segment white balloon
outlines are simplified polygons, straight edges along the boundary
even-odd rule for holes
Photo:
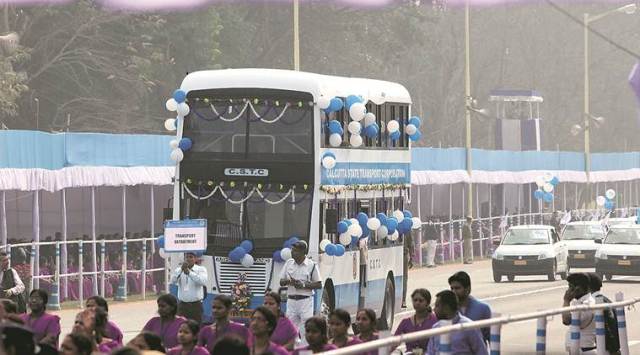
[[[355,121],[361,121],[364,117],[366,114],[366,106],[362,103],[361,103],[355,102],[357,103],[353,103],[349,109],[349,113],[351,118]]]
[[[417,229],[421,228],[422,223],[419,217],[412,217],[412,229]]]
[[[543,187],[545,184],[546,183],[543,176],[541,176],[536,178],[535,182],[538,187],[539,188],[543,188]]]
[[[342,137],[341,135],[337,133],[332,133],[329,138],[329,142],[332,147],[339,147],[342,143]]]
[[[349,232],[348,231],[339,235],[339,241],[342,245],[347,246],[351,243],[351,236]]]
[[[393,213],[393,217],[395,217],[397,219],[398,223],[402,222],[403,218],[404,220],[404,215],[402,211],[398,210],[395,210]]]
[[[604,206],[606,202],[606,198],[603,196],[599,196],[596,198],[596,202],[599,207],[600,207]]]
[[[388,230],[386,226],[382,225],[381,225],[377,232],[378,237],[383,238],[387,237],[388,234]]]
[[[183,151],[179,148],[173,149],[170,155],[171,159],[177,163],[178,163],[183,160],[184,156],[184,155]]]
[[[349,226],[347,233],[351,236],[354,237],[359,237],[362,235],[363,231],[360,225],[356,223]]]
[[[369,112],[365,114],[364,119],[364,126],[366,127],[376,122],[376,117],[373,113]]]
[[[182,116],[183,117],[188,115],[190,111],[190,108],[185,102],[178,104],[177,111],[178,115]]]
[[[317,101],[318,108],[323,109],[321,110],[327,109],[330,105],[330,101],[331,99],[325,96],[320,96]]]
[[[361,122],[353,121],[348,124],[348,131],[352,134],[360,134],[360,133],[362,129],[362,125],[359,123]]]
[[[353,134],[355,135],[351,135],[350,140],[350,144],[352,147],[356,147],[356,148],[362,145],[363,141],[362,137],[359,135]]]
[[[164,248],[161,248],[157,251],[159,252],[159,256],[163,258],[164,259],[165,259],[169,256],[168,255],[165,250]]]
[[[615,190],[611,189],[608,189],[605,194],[606,198],[610,200],[614,199],[616,195],[616,194]]]
[[[389,133],[392,133],[399,130],[399,125],[398,121],[394,120],[392,120],[387,123],[387,131],[388,129]]]
[[[412,124],[408,124],[405,128],[405,133],[410,136],[416,133],[417,132],[417,128],[416,126]]]
[[[325,250],[327,245],[331,244],[331,241],[328,239],[323,239],[319,244],[319,246],[320,250],[324,252]]]
[[[550,183],[548,182],[544,184],[543,189],[546,192],[553,192],[554,188],[554,186]]]
[[[290,260],[292,256],[291,253],[291,249],[289,248],[283,248],[282,250],[281,248],[280,254],[281,258],[285,261]]]
[[[178,104],[176,100],[172,98],[171,97],[168,101],[167,99],[165,106],[167,110],[173,112],[177,110],[178,106]]]
[[[552,180],[553,178],[553,174],[549,172],[547,172],[543,175],[545,182],[548,182]]]
[[[325,156],[322,160],[322,166],[326,169],[332,169],[335,167],[336,163],[336,159],[330,156]]]
[[[176,119],[171,118],[166,120],[165,119],[164,125],[165,129],[169,131],[175,131],[176,129]]]
[[[367,228],[370,230],[374,231],[380,228],[381,224],[380,220],[378,218],[374,217],[373,218],[369,218],[367,222]]]
[[[172,149],[174,149],[178,148],[179,142],[178,140],[174,139],[170,141],[169,144]]]
[[[253,256],[247,253],[247,254],[243,255],[245,256],[241,259],[241,263],[244,267],[248,268],[254,265],[254,260]]]
[[[348,220],[350,221],[352,225],[355,224],[359,224],[359,222],[356,218],[352,218]]]
[[[388,235],[388,239],[392,241],[397,241],[395,240],[399,239],[399,234],[397,230],[395,230],[393,234]]]

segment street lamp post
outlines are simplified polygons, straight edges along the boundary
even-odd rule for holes
[[[294,70],[296,71],[300,71],[300,53],[299,49],[300,45],[299,40],[299,0],[293,0],[293,33],[294,41],[293,45],[294,51],[293,50]]]
[[[34,100],[36,104],[36,116],[35,114],[36,122],[36,130],[39,130],[39,100],[38,98],[34,98]]]
[[[466,165],[469,178],[467,197],[467,202],[468,210],[467,215],[473,215],[473,195],[472,191],[473,185],[471,180],[472,174],[472,162],[471,139],[471,109],[472,103],[470,79],[470,31],[469,8],[469,1],[467,0],[465,7],[465,110],[466,158]]]

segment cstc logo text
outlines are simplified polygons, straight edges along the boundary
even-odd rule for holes
[[[244,176],[261,177],[265,177],[269,176],[269,170],[260,168],[226,168],[223,173],[227,176]]]

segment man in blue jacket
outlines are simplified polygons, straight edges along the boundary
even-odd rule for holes
[[[459,313],[474,321],[488,319],[490,319],[492,313],[489,305],[481,301],[470,295],[471,291],[471,283],[470,276],[465,271],[460,271],[450,276],[448,282],[451,290],[455,293],[458,298],[459,306]],[[490,335],[490,328],[486,327],[481,329],[485,341],[488,342]]]

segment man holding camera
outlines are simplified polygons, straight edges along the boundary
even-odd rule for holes
[[[181,266],[175,269],[171,278],[171,283],[176,283],[178,287],[177,298],[179,302],[177,314],[186,318],[194,320],[199,324],[201,323],[203,310],[202,305],[203,300],[206,296],[204,291],[208,278],[207,272],[206,268],[196,264],[197,256],[194,252],[187,252],[184,261]]]

